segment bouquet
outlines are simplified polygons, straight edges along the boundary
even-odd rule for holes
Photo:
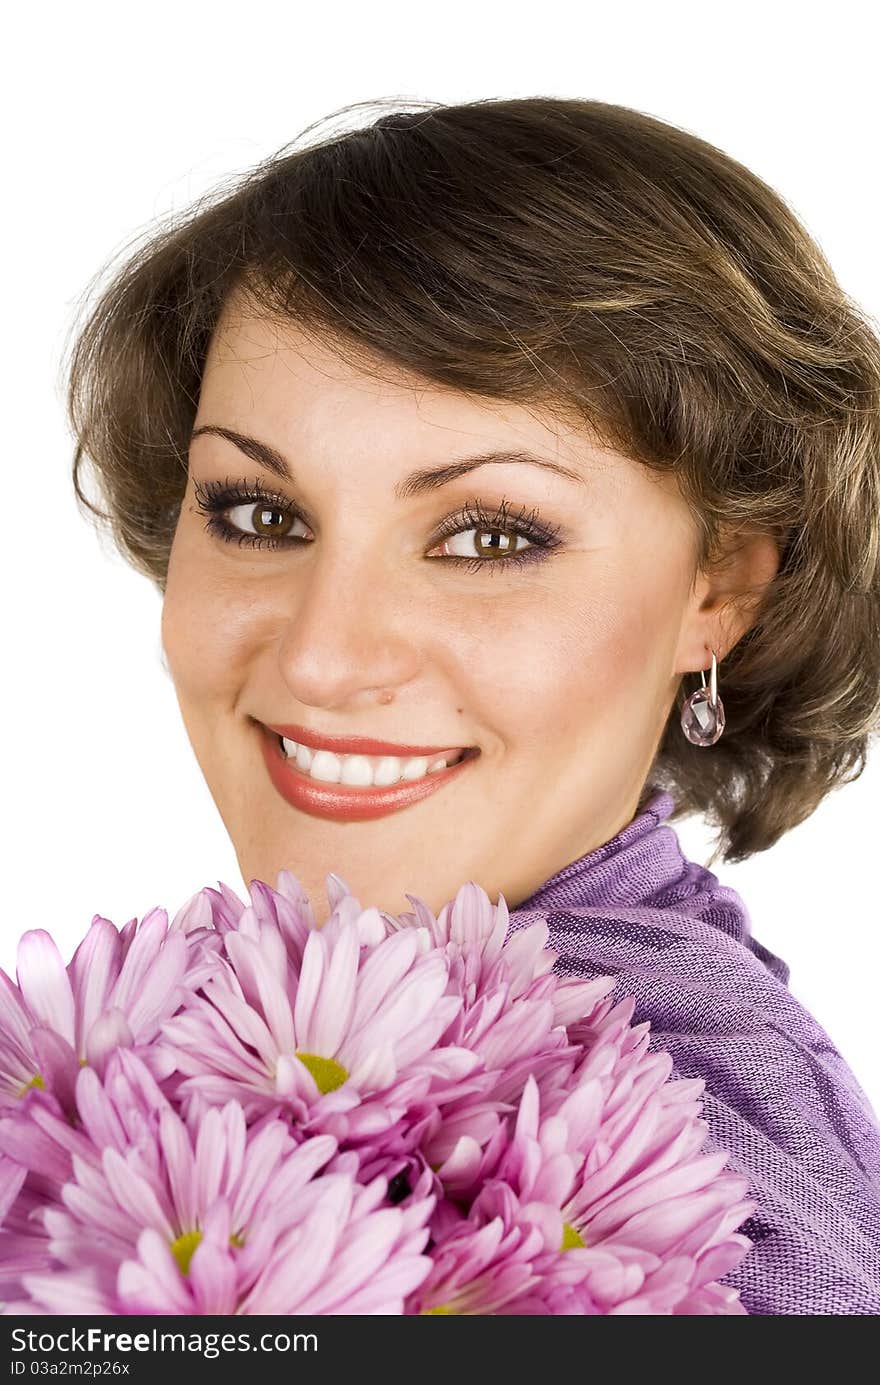
[[[648,1025],[632,1025],[633,999],[612,1003],[613,978],[573,979],[556,974],[543,919],[512,933],[503,895],[495,906],[477,884],[466,883],[436,917],[418,896],[400,917],[362,906],[338,874],[325,876],[330,916],[321,927],[296,876],[281,870],[276,889],[253,879],[247,906],[225,884],[200,890],[172,918],[159,907],[121,928],[97,914],[67,967],[48,931],[26,931],[18,946],[17,985],[0,970],[0,1301],[6,1314],[744,1314],[738,1292],[717,1282],[748,1252],[751,1242],[736,1230],[754,1209],[746,1179],[726,1170],[727,1153],[703,1153],[702,1080],[671,1079],[672,1058],[649,1050]]]

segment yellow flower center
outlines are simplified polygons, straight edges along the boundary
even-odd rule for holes
[[[447,1305],[439,1305],[422,1311],[420,1315],[455,1315],[457,1310]]]
[[[559,1250],[563,1252],[574,1248],[583,1247],[587,1244],[575,1227],[567,1222],[563,1224],[563,1232],[562,1243]]]
[[[326,1094],[335,1090],[342,1086],[348,1080],[348,1074],[345,1068],[333,1059],[298,1051],[294,1054],[311,1074],[320,1092]]]
[[[197,1228],[191,1231],[182,1233],[171,1245],[171,1250],[183,1274],[188,1275],[193,1254],[203,1238],[201,1230]],[[234,1232],[230,1235],[229,1244],[235,1248],[243,1248],[245,1243],[243,1233]]]
[[[19,1097],[24,1097],[27,1092],[32,1089],[45,1089],[45,1083],[42,1077],[39,1073],[35,1073],[33,1077],[19,1090]]]
[[[192,1231],[182,1233],[171,1245],[171,1250],[183,1274],[188,1274],[193,1254],[202,1239],[202,1232],[197,1229]]]

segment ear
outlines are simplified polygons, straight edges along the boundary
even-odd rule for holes
[[[698,570],[682,623],[673,673],[682,674],[709,669],[713,649],[720,664],[753,624],[768,588],[778,572],[781,554],[777,540],[765,531],[741,528],[724,538],[720,554],[703,570]]]

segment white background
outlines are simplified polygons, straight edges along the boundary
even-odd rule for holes
[[[635,107],[689,129],[748,165],[784,196],[826,252],[843,286],[876,318],[879,314],[877,149],[880,126],[875,44],[865,29],[874,8],[861,2],[811,8],[796,4],[517,4],[503,3],[274,5],[250,4],[42,5],[6,23],[3,104],[5,208],[0,229],[3,278],[3,620],[4,906],[0,964],[13,971],[17,938],[26,928],[48,927],[67,957],[96,912],[121,924],[160,903],[172,912],[197,889],[221,879],[245,896],[232,849],[183,732],[171,682],[160,664],[160,597],[84,521],[74,504],[60,362],[66,341],[92,277],[165,215],[294,139],[306,125],[349,102],[386,97],[453,102],[491,96],[584,96]],[[771,851],[740,865],[712,868],[746,900],[758,939],[790,962],[792,991],[819,1018],[880,1110],[880,1050],[874,1038],[880,917],[876,891],[880,766],[877,752],[860,779],[837,792]],[[677,827],[685,853],[706,864],[712,839],[698,819]]]

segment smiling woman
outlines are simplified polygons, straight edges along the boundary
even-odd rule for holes
[[[610,838],[633,817],[681,673],[723,640],[716,625],[720,597],[704,578],[691,587],[697,534],[674,484],[535,408],[471,397],[403,375],[392,383],[378,358],[373,371],[340,361],[332,347],[254,313],[236,292],[225,305],[208,349],[188,461],[188,485],[169,557],[163,607],[163,643],[191,742],[241,861],[243,878],[271,879],[286,861],[317,895],[330,861],[341,862],[356,891],[391,912],[401,912],[414,888],[438,910],[466,877],[518,904],[561,867]],[[253,728],[293,720],[307,731],[293,735],[295,758],[261,738],[269,775],[260,774]],[[742,549],[737,575],[746,584],[775,571],[776,551],[765,538]],[[229,466],[241,455],[265,462],[270,453],[287,484],[268,493],[259,477],[230,479]],[[381,737],[383,762],[334,754],[334,737]],[[410,742],[467,756],[436,775],[404,745]],[[625,746],[611,734],[619,718],[630,727]],[[643,681],[625,676],[640,661]]]
[[[749,170],[690,134],[622,106],[541,97],[389,112],[365,127],[277,155],[152,237],[106,287],[74,343],[69,395],[76,493],[163,595],[162,640],[187,733],[247,880],[272,882],[288,868],[319,907],[326,872],[339,870],[361,901],[400,914],[414,893],[438,911],[467,880],[508,901],[517,928],[543,912],[563,971],[614,975],[681,1074],[706,1080],[706,1122],[755,1190],[754,1250],[730,1277],[752,1313],[880,1312],[880,1143],[874,1114],[832,1042],[787,991],[787,967],[753,939],[743,901],[708,870],[686,861],[666,820],[700,811],[719,828],[717,855],[734,862],[769,848],[861,767],[880,720],[880,341],[786,204]],[[88,458],[108,505],[98,512],[79,485]]]

